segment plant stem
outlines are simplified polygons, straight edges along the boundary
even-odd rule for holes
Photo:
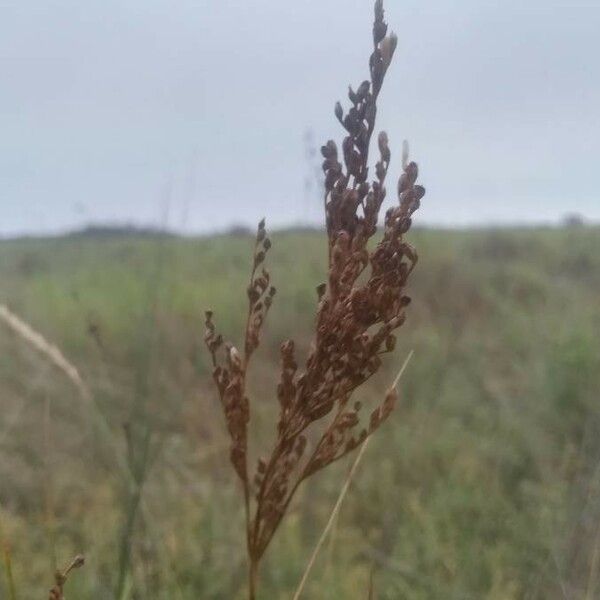
[[[353,463],[326,525],[315,547],[303,574],[302,578],[292,600],[299,600],[317,556],[332,526],[344,500],[349,488],[357,468],[366,449],[370,438],[367,438],[361,447]]]
[[[3,549],[4,557],[4,564],[7,582],[9,596],[10,600],[17,600],[16,589],[12,569],[12,564],[10,552],[8,546]]]
[[[132,537],[136,518],[141,497],[141,485],[136,483],[134,488],[131,493],[121,536],[119,553],[118,572],[116,592],[116,600],[122,600],[126,586],[127,578],[129,574],[131,562],[131,555]]]
[[[12,567],[12,561],[10,547],[8,540],[5,536],[3,530],[2,523],[0,520],[0,546],[2,550],[4,567],[8,591],[8,596],[10,600],[17,600],[16,588],[15,586]]]
[[[249,578],[248,582],[249,596],[249,600],[256,600],[256,592],[258,581],[258,562],[251,557],[249,560]]]

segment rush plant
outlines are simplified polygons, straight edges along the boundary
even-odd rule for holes
[[[366,425],[360,419],[361,404],[352,400],[353,392],[379,371],[383,356],[393,351],[396,343],[394,332],[404,323],[410,299],[405,293],[406,283],[417,262],[416,250],[403,239],[411,226],[411,219],[426,191],[417,183],[418,167],[408,160],[406,144],[403,151],[403,171],[397,186],[398,202],[385,212],[382,231],[377,236],[379,215],[386,195],[385,182],[391,158],[386,132],[380,132],[377,138],[379,157],[375,165],[373,180],[369,180],[369,151],[375,128],[378,98],[398,41],[385,22],[382,0],[376,0],[373,33],[373,51],[369,60],[370,78],[348,93],[351,106],[346,114],[340,102],[335,105],[335,115],[346,131],[341,154],[333,140],[323,145],[324,197],[328,254],[328,280],[317,287],[318,300],[313,340],[301,369],[293,340],[282,342],[280,378],[276,392],[280,410],[271,455],[259,459],[253,470],[248,461],[248,424],[251,417],[251,403],[246,390],[246,376],[252,358],[259,345],[262,328],[276,294],[264,262],[271,247],[263,219],[258,226],[247,293],[248,309],[243,348],[238,349],[216,332],[212,311],[207,311],[205,340],[212,358],[213,376],[224,410],[226,422],[231,439],[230,460],[242,486],[246,518],[246,538],[249,567],[249,599],[256,598],[259,564],[302,482],[363,444],[388,419],[398,397],[394,385],[381,402],[372,409]]]

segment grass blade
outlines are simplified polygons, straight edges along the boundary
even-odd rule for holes
[[[353,463],[328,520],[315,547],[306,567],[297,589],[292,600],[299,600],[306,583],[311,570],[333,524],[344,500],[358,466],[367,447],[370,438],[367,438],[360,448],[357,456]],[[396,387],[400,380],[413,355],[414,351],[412,349],[407,356],[394,381],[392,387]]]
[[[292,600],[299,600],[311,570],[315,562],[321,548],[332,526],[350,486],[352,480],[359,464],[366,449],[370,438],[368,438],[362,445],[353,463],[328,520],[315,547],[303,574],[302,578]]]

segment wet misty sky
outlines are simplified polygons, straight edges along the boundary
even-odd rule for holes
[[[342,136],[332,111],[335,99],[345,99],[346,84],[358,84],[367,74],[372,8],[371,0],[85,0],[0,0],[0,235],[28,231],[56,231],[94,221],[134,221],[147,224],[164,222],[167,204],[169,224],[191,232],[222,228],[234,223],[254,223],[265,214],[276,225],[304,221],[319,222],[320,202],[304,184],[312,168],[306,157],[306,130],[313,131],[315,143]],[[401,40],[381,100],[379,125],[388,131],[398,165],[402,138],[408,139],[428,190],[420,218],[425,223],[456,224],[558,220],[565,212],[578,212],[591,219],[600,220],[600,1],[387,0],[387,19]]]

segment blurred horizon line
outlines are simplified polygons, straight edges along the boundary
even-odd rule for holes
[[[163,235],[182,239],[207,238],[228,235],[253,235],[255,227],[245,222],[233,222],[226,226],[209,229],[199,229],[191,230],[183,226],[171,226],[162,224],[138,222],[127,220],[102,220],[100,221],[90,221],[77,226],[52,229],[34,229],[11,232],[0,232],[0,241],[7,241],[23,239],[43,239],[79,237],[114,237],[130,235],[136,237],[149,237]],[[474,221],[465,223],[455,223],[428,221],[421,221],[413,223],[413,230],[450,231],[524,230],[574,228],[578,227],[593,228],[600,227],[600,219],[588,219],[578,213],[566,213],[559,219],[522,219],[517,221],[505,220]],[[273,233],[300,232],[324,232],[324,224],[307,221],[294,221],[285,223],[274,223],[268,229]]]

